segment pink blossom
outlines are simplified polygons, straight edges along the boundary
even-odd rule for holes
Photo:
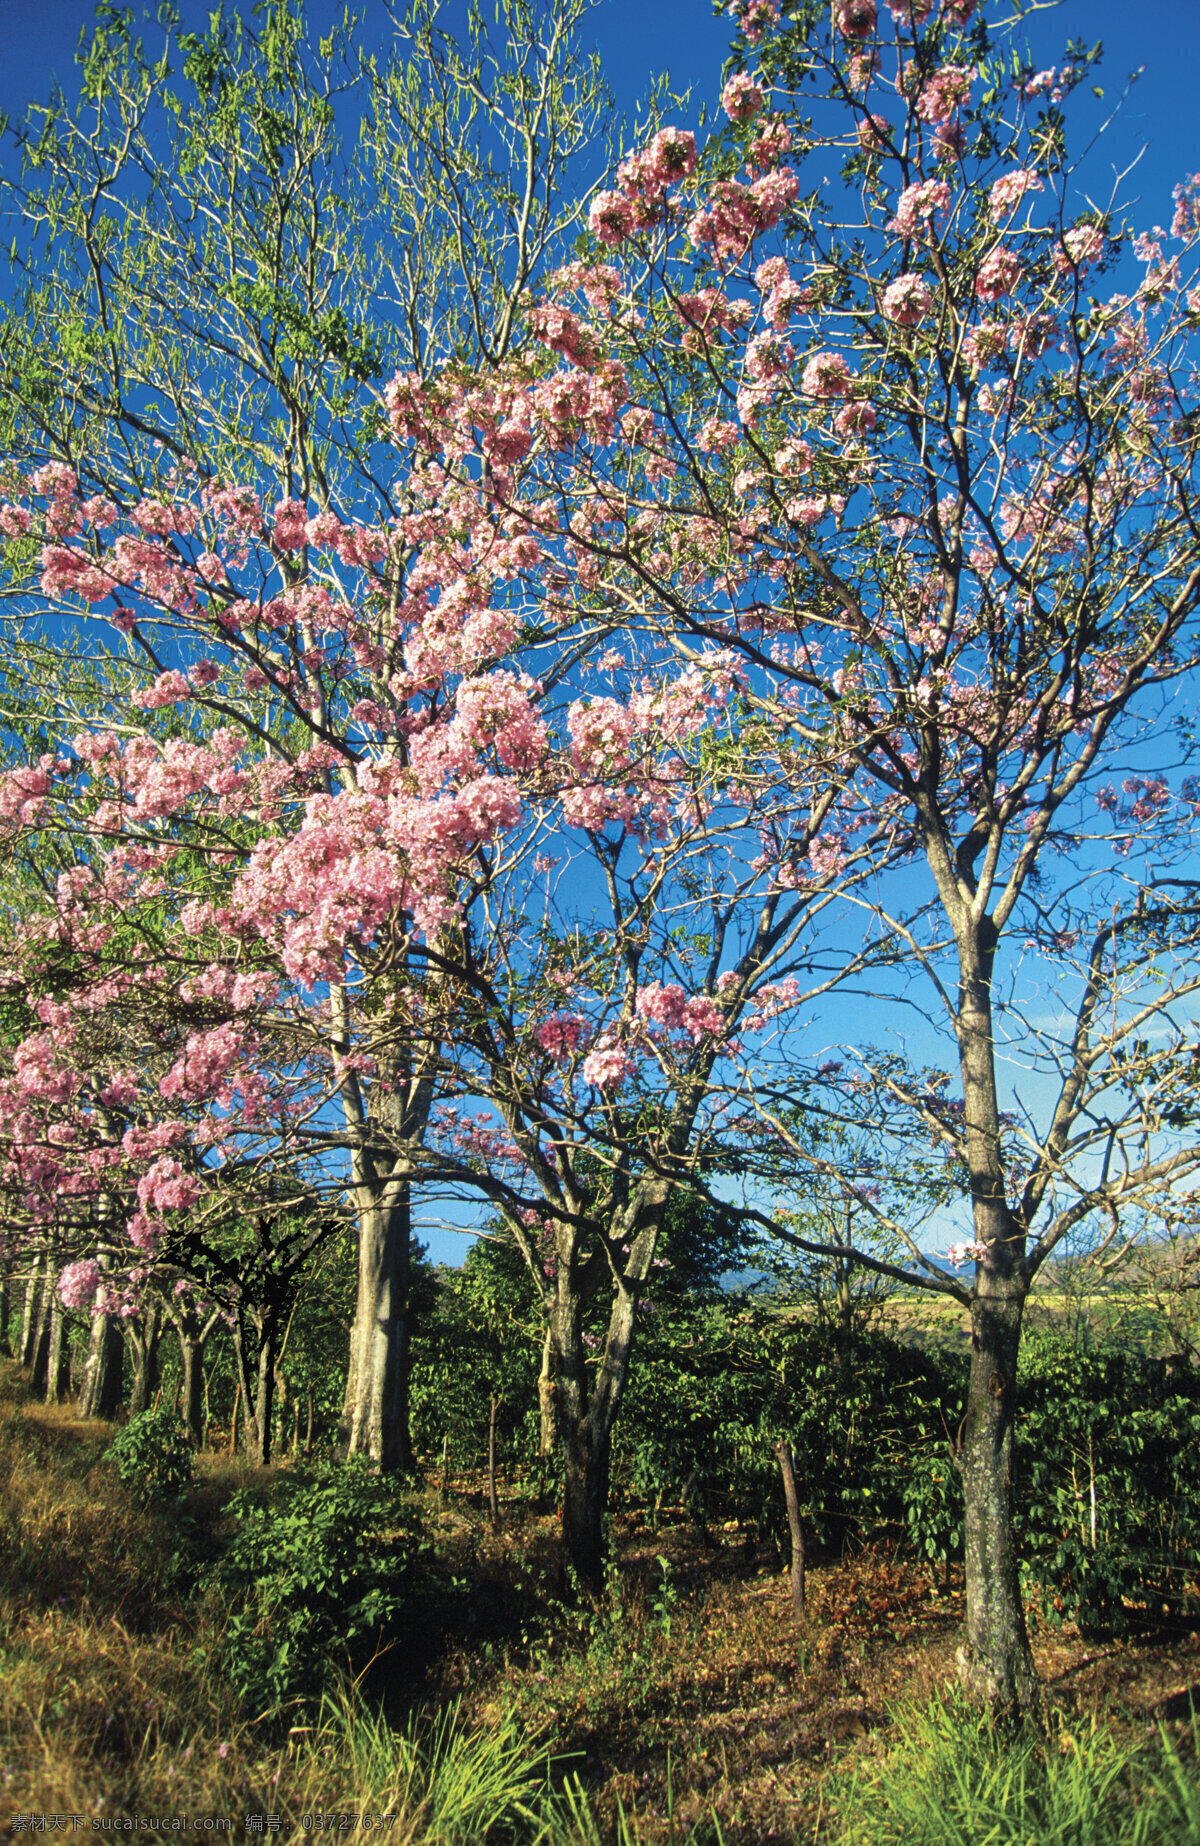
[[[895,215],[888,228],[906,238],[929,237],[933,218],[949,209],[951,196],[949,187],[944,181],[924,181],[905,188],[898,197]]]
[[[749,73],[742,72],[736,74],[727,81],[722,92],[721,103],[726,116],[735,124],[742,124],[752,120],[762,108],[763,94],[760,86]]]
[[[968,96],[974,74],[971,70],[957,66],[944,66],[933,73],[923,86],[917,99],[916,113],[924,122],[939,126],[945,124]]]
[[[995,303],[1015,287],[1023,272],[1023,266],[1015,253],[1001,244],[992,249],[981,263],[976,276],[975,293],[979,299]]]
[[[1070,228],[1063,234],[1062,247],[1055,254],[1055,264],[1060,272],[1082,268],[1101,259],[1105,248],[1105,236],[1102,226],[1095,224],[1082,224]]]
[[[866,153],[876,153],[882,151],[887,145],[891,135],[891,125],[885,117],[879,114],[868,114],[858,123],[856,133],[860,149]]]
[[[595,1087],[606,1090],[618,1087],[636,1066],[627,1049],[610,1030],[605,1030],[582,1062],[582,1073],[584,1080]]]
[[[834,23],[840,34],[849,41],[865,40],[874,33],[877,21],[877,9],[875,0],[836,0],[834,12]]]
[[[836,433],[843,439],[869,434],[876,427],[877,414],[872,403],[865,399],[856,399],[845,405],[834,418],[833,426]]]
[[[631,234],[633,227],[633,209],[630,201],[623,193],[610,190],[598,193],[592,200],[589,210],[589,227],[593,235],[602,243],[613,246],[620,244]]]
[[[575,1054],[587,1036],[587,1023],[583,1016],[577,1013],[558,1013],[549,1016],[535,1026],[533,1035],[539,1047],[557,1062],[562,1062]]]
[[[898,325],[911,327],[919,324],[932,309],[933,301],[929,288],[923,277],[915,273],[906,273],[895,280],[884,291],[882,305],[884,316]]]
[[[186,678],[183,673],[173,669],[159,675],[149,688],[136,689],[131,696],[132,703],[145,711],[157,709],[181,702],[190,696],[190,689]]]
[[[1032,192],[1041,192],[1043,188],[1042,182],[1034,168],[1020,168],[1003,175],[994,182],[989,193],[989,208],[993,219],[1005,220],[1011,216],[1023,197]]]
[[[65,1265],[59,1276],[57,1285],[59,1294],[64,1306],[70,1309],[82,1309],[90,1305],[101,1282],[102,1274],[98,1261],[88,1258]]]
[[[189,1209],[201,1195],[201,1188],[198,1182],[186,1173],[178,1161],[164,1154],[153,1165],[137,1184],[137,1196],[143,1212],[152,1209],[159,1212],[170,1209]]]
[[[841,355],[831,351],[821,351],[811,357],[805,367],[802,378],[802,390],[806,396],[818,399],[830,399],[848,395],[855,381],[846,361]]]

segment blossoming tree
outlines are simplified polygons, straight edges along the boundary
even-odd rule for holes
[[[288,4],[266,8],[259,32],[215,19],[207,36],[184,35],[151,61],[120,14],[96,31],[82,62],[80,103],[57,99],[17,133],[23,166],[3,177],[28,295],[7,314],[3,353],[4,453],[50,491],[32,537],[25,505],[6,517],[6,586],[10,613],[106,603],[74,540],[120,531],[108,607],[126,663],[111,694],[97,684],[86,655],[109,644],[93,624],[73,651],[50,629],[18,624],[7,717],[35,682],[46,728],[39,755],[89,731],[92,767],[115,766],[118,806],[149,773],[143,820],[169,831],[171,806],[199,789],[187,743],[204,748],[226,796],[238,785],[240,751],[265,753],[264,783],[286,796],[291,764],[311,746],[306,787],[333,793],[337,735],[356,697],[330,711],[330,686],[366,697],[386,679],[387,606],[411,543],[399,533],[378,378],[399,363],[420,376],[455,352],[499,365],[524,334],[519,308],[531,279],[582,213],[561,188],[563,165],[593,134],[601,98],[595,63],[575,51],[582,6],[572,0],[537,17],[516,0],[491,25],[471,15],[468,50],[443,33],[431,6],[407,10],[394,57],[369,64],[342,33],[314,51]],[[391,1201],[361,1220],[363,1352],[346,1397],[347,1442],[393,1464],[402,1459],[408,1191],[364,1169],[362,1198]],[[377,600],[320,687],[321,609],[341,606],[368,574]],[[283,594],[266,623],[213,623],[239,565],[257,608],[267,585]],[[238,676],[179,726],[176,695],[213,687],[232,637]],[[57,866],[87,882],[97,849],[73,833]],[[131,757],[103,755],[108,722],[144,729]],[[358,1112],[355,1134],[369,1140],[363,1084],[347,1072],[342,1106]],[[226,870],[252,850],[254,831],[223,826]],[[46,882],[57,849],[39,833],[31,855]],[[404,1122],[410,1134],[429,1100],[414,1078]],[[344,153],[341,124],[355,109],[360,145]],[[97,1328],[96,1355],[114,1352],[107,1323]],[[148,1028],[124,1010],[131,1048]],[[321,580],[316,547],[335,539]],[[194,1064],[177,1094],[188,1097],[199,1081]]]
[[[219,1214],[233,1189],[273,1181],[351,1195],[368,1244],[399,1219],[414,1172],[482,1194],[524,1249],[547,1312],[565,1476],[564,1545],[586,1587],[600,1585],[609,1446],[671,1189],[703,1191],[734,1158],[751,1174],[764,1140],[837,1183],[837,1162],[794,1130],[796,1095],[896,1141],[902,1121],[948,1148],[969,1198],[971,1284],[909,1242],[911,1265],[861,1251],[861,1262],[961,1299],[973,1318],[970,1405],[959,1454],[967,1506],[967,1676],[996,1708],[1036,1702],[1012,1541],[1009,1488],[1021,1310],[1037,1268],[1076,1223],[1183,1184],[1197,1156],[1178,1141],[1193,990],[1192,795],[1164,761],[1168,700],[1194,670],[1196,437],[1187,344],[1196,327],[1197,182],[1181,184],[1171,234],[1137,244],[1135,279],[1116,293],[1106,277],[1125,260],[1117,210],[1076,203],[1060,105],[1083,69],[1012,74],[970,0],[791,6],[751,0],[724,104],[729,126],[701,153],[687,132],[664,127],[630,155],[589,208],[595,248],[562,267],[524,317],[529,343],[500,364],[405,370],[387,388],[394,494],[366,520],[287,490],[270,504],[252,482],[170,480],[109,500],[62,462],[13,480],[5,529],[38,540],[43,594],[106,609],[139,649],[125,696],[0,788],[9,829],[88,842],[55,891],[44,928],[86,966],[67,1002],[43,995],[10,1077],[10,1172],[43,1160],[28,1211],[120,1164],[133,1240],[162,1247],[174,1212]],[[866,989],[875,1028],[922,980],[934,998],[924,1032],[950,1047],[959,1083],[876,1056],[831,1010]],[[76,1057],[81,1020],[143,1022],[166,1072]],[[827,199],[803,194],[799,163],[843,153],[845,183]],[[1004,1035],[1034,1074],[1026,1093],[1004,1094]],[[590,1352],[583,1312],[603,1291],[607,1327]],[[113,967],[116,919],[135,943]],[[1062,999],[1039,1018],[1034,989]]]
[[[914,1063],[936,1064],[930,1032],[950,1046],[962,1094],[942,1071],[911,1077],[863,1046],[854,1078],[826,1081],[826,1109],[850,1124],[871,1092],[881,1136],[902,1119],[945,1146],[965,1178],[972,1225],[952,1258],[975,1266],[969,1288],[914,1247],[910,1280],[959,1295],[973,1316],[971,1401],[958,1455],[967,1503],[967,1677],[995,1706],[1028,1707],[1037,1697],[1020,1602],[1009,1503],[1017,1349],[1023,1304],[1039,1266],[1075,1225],[1180,1187],[1196,1162],[1178,1134],[1186,1109],[1195,938],[1194,789],[1171,770],[1170,704],[1196,671],[1196,413],[1190,341],[1200,323],[1195,271],[1200,179],[1180,181],[1170,231],[1129,239],[1117,203],[1090,203],[1066,154],[1064,102],[1088,68],[1083,53],[1040,73],[993,41],[972,0],[807,6],[753,0],[723,99],[731,127],[705,164],[660,138],[592,202],[592,228],[637,301],[626,305],[617,343],[638,401],[642,472],[636,488],[590,460],[578,545],[599,597],[687,659],[714,645],[739,664],[778,767],[822,790],[823,810],[799,838],[767,828],[762,846],[778,883],[841,892],[838,939],[814,939],[812,957],[842,986],[847,942],[881,957],[872,1026],[925,979],[933,1002]],[[838,1178],[787,1125],[796,1080],[760,1073],[747,1113],[810,1168]],[[614,339],[563,310],[559,341],[591,377]],[[845,892],[844,865],[867,825],[879,885]],[[814,153],[825,168],[841,154],[840,188],[806,195],[792,162]],[[1005,1056],[1028,1066],[1026,1084],[1005,1083]]]

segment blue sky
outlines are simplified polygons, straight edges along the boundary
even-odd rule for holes
[[[1055,62],[1067,38],[1102,39],[1106,56],[1101,77],[1108,105],[1117,99],[1131,70],[1145,67],[1103,149],[1097,150],[1097,176],[1125,167],[1146,149],[1126,190],[1144,201],[1137,217],[1146,224],[1167,218],[1171,185],[1186,171],[1200,169],[1200,123],[1195,104],[1196,69],[1200,63],[1200,0],[1063,0],[1059,6],[1033,14],[1027,27],[1033,56],[1041,65]],[[674,89],[692,88],[696,99],[716,99],[719,69],[729,43],[729,20],[715,17],[709,0],[598,0],[590,22],[620,108],[632,114],[654,73],[669,71]],[[15,115],[57,83],[73,88],[75,49],[81,28],[94,14],[89,0],[4,0],[5,54],[0,73],[0,108]],[[386,34],[386,11],[381,0],[358,0],[364,35],[377,43]],[[180,0],[185,24],[201,29],[215,0]],[[310,18],[319,25],[342,11],[341,0],[310,0]],[[250,16],[253,0],[226,0],[226,11]],[[985,0],[993,16],[1013,9]],[[448,20],[460,9],[452,0],[445,10]]]

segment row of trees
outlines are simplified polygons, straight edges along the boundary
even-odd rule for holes
[[[475,17],[461,47],[418,5],[388,69],[309,45],[287,6],[273,6],[259,38],[226,26],[178,42],[179,72],[148,61],[115,16],[91,42],[77,107],[59,101],[22,138],[23,170],[6,181],[29,287],[3,328],[10,744],[0,810],[10,848],[1,1121],[9,1237],[39,1243],[112,1298],[157,1270],[211,1287],[219,1253],[249,1225],[272,1261],[308,1263],[324,1238],[353,1225],[359,1279],[343,1420],[348,1448],[403,1467],[413,1188],[438,1189],[498,1218],[526,1262],[545,1315],[544,1394],[563,1461],[563,1545],[582,1586],[598,1593],[613,1430],[673,1198],[685,1197],[970,1309],[973,1365],[957,1457],[966,1496],[967,1678],[998,1709],[1037,1703],[1012,1537],[1010,1465],[1021,1315],[1037,1270],[1078,1226],[1116,1237],[1134,1209],[1176,1213],[1198,1156],[1189,1142],[1196,938],[1194,800],[1176,717],[1195,671],[1197,429],[1192,366],[1200,180],[1180,182],[1170,231],[1129,239],[1118,202],[1089,203],[1067,148],[1067,103],[1092,61],[1078,45],[1048,73],[968,0],[754,1],[740,11],[719,129],[707,141],[653,119],[589,204],[573,199],[571,162],[598,120],[599,74],[573,52],[579,5],[509,4],[497,47]],[[946,1260],[929,1254],[931,1213],[955,1211],[963,1233]],[[364,131],[348,158],[337,125],[353,107]]]

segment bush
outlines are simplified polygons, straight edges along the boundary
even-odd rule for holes
[[[234,1495],[227,1509],[234,1526],[214,1576],[220,1588],[233,1596],[234,1611],[224,1630],[220,1651],[223,1668],[239,1694],[257,1713],[275,1713],[292,1700],[318,1694],[344,1670],[353,1672],[374,1655],[395,1645],[397,1625],[409,1596],[422,1538],[414,1515],[391,1484],[371,1475],[361,1457],[340,1465],[329,1463],[286,1482],[270,1501],[260,1502],[247,1492]]]
[[[106,1450],[102,1459],[115,1465],[120,1479],[142,1502],[179,1497],[193,1480],[193,1452],[186,1432],[172,1406],[164,1405],[133,1415]]]

